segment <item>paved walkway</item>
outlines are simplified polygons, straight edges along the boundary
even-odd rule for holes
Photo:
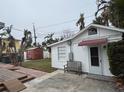
[[[87,78],[87,75],[81,75],[81,76],[73,74],[65,73],[63,73],[63,71],[58,70],[52,73],[47,74],[41,77],[35,79],[29,82],[28,82],[24,84],[28,87],[22,92],[91,92],[89,91],[96,92],[113,92],[117,91],[114,87],[115,85],[111,82],[101,81]]]

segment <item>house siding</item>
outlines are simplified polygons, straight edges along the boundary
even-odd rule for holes
[[[57,68],[63,69],[65,64],[67,64],[68,59],[69,61],[68,55],[70,51],[70,48],[68,44],[67,43],[67,42],[60,44],[56,46],[54,46],[53,45],[51,54],[52,58],[52,67]],[[59,60],[58,57],[58,47],[62,47],[65,46],[66,48],[66,56],[63,60]]]
[[[108,57],[107,54],[107,46],[105,49],[103,44],[101,47],[101,53],[102,59],[103,69],[102,67],[103,71],[103,75],[109,76],[113,76],[112,75],[109,69],[110,68],[109,63]]]
[[[79,47],[78,44],[73,44],[73,48],[74,58],[75,61],[79,61],[82,62],[82,71],[85,72],[89,72],[89,66],[88,61],[89,63],[88,56],[85,56],[89,54],[88,53],[87,50],[88,52],[88,48],[89,47],[85,46],[81,47],[83,46]]]

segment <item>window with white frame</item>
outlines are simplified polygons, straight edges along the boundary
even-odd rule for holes
[[[66,57],[66,47],[64,46],[60,47],[58,47],[58,60],[64,60]]]

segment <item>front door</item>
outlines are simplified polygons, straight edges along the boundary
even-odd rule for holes
[[[90,47],[90,51],[89,49],[90,55],[90,73],[97,74],[103,75],[102,74],[101,64],[100,60],[101,62],[100,57],[100,48],[98,47]]]

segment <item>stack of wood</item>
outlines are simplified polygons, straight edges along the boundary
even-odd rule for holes
[[[34,79],[34,77],[20,73],[6,69],[0,68],[0,91],[3,91],[16,92],[20,91],[26,88],[26,87],[23,83],[32,79]]]

